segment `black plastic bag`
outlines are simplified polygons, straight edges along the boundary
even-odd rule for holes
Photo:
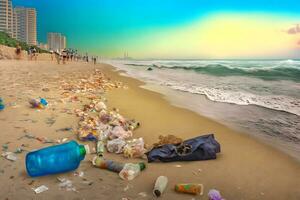
[[[148,158],[148,162],[160,161],[164,162],[183,161],[192,161],[207,160],[216,159],[217,155],[215,154],[220,153],[220,145],[215,139],[213,133],[208,135],[201,136],[191,139],[187,140],[182,143],[177,145],[169,144],[154,148],[150,151],[146,153]]]

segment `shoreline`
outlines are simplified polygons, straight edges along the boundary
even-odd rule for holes
[[[144,74],[142,69],[135,73],[132,71],[135,69],[128,69],[118,63],[115,67],[113,62],[108,62],[107,64],[111,65],[123,76],[129,77],[140,80],[145,83],[142,87],[148,90],[160,93],[173,105],[193,111],[212,120],[225,125],[238,132],[241,132],[250,136],[265,144],[273,147],[287,154],[299,162],[300,160],[300,156],[299,140],[295,134],[297,133],[297,121],[300,119],[298,115],[282,110],[276,110],[256,104],[240,105],[235,103],[215,101],[202,94],[194,93],[170,87],[160,81],[156,82],[151,79],[154,75],[149,75],[155,72],[146,72],[146,68]],[[161,72],[157,69],[156,75],[160,75]],[[284,125],[281,125],[281,120],[283,120]],[[278,115],[277,118],[272,117]],[[169,76],[165,78],[168,80]]]
[[[300,199],[300,192],[297,187],[300,183],[300,164],[289,156],[271,147],[264,144],[245,134],[233,130],[217,122],[202,116],[187,109],[176,107],[166,100],[162,94],[141,88],[144,82],[128,77],[124,77],[114,70],[112,65],[100,64],[95,67],[113,80],[123,82],[129,89],[115,89],[108,92],[104,95],[108,100],[107,104],[109,108],[117,107],[123,116],[141,121],[141,127],[134,131],[134,138],[143,137],[147,144],[152,144],[157,141],[159,135],[171,134],[186,139],[209,133],[214,133],[217,140],[221,145],[221,151],[216,160],[193,162],[155,163],[147,164],[147,169],[139,176],[131,182],[122,181],[116,174],[92,167],[89,161],[90,157],[82,163],[79,170],[85,171],[85,175],[95,183],[91,187],[84,187],[79,193],[61,191],[57,189],[56,176],[49,176],[36,179],[37,184],[50,186],[50,190],[38,196],[43,199],[79,199],[83,198],[88,199],[96,198],[111,199],[120,199],[124,197],[131,199],[153,199],[152,194],[153,183],[158,176],[165,175],[169,178],[169,186],[161,198],[166,199],[191,200],[193,196],[175,193],[172,186],[177,183],[192,182],[204,184],[204,200],[209,189],[216,188],[221,192],[225,199],[266,200],[286,199],[295,200]],[[95,66],[88,64],[80,63],[70,63],[66,65],[59,65],[49,62],[0,61],[0,68],[3,72],[2,76],[10,76],[1,80],[2,89],[14,79],[20,86],[13,87],[9,90],[2,90],[7,103],[16,98],[21,107],[13,109],[8,108],[1,114],[5,121],[0,121],[1,125],[5,131],[1,140],[1,144],[10,140],[12,144],[23,142],[14,140],[24,134],[11,126],[25,126],[30,131],[50,137],[63,137],[66,133],[55,133],[55,129],[77,124],[77,119],[72,115],[62,114],[57,112],[60,108],[67,107],[73,108],[76,104],[55,105],[54,110],[45,110],[41,112],[37,112],[27,109],[25,100],[27,95],[21,96],[32,87],[31,95],[44,95],[51,100],[59,97],[59,88],[58,82],[50,83],[56,80],[61,80],[73,74],[92,73]],[[29,183],[30,179],[24,174],[23,157],[17,163],[10,163],[3,159],[0,168],[5,168],[5,174],[0,176],[2,190],[0,197],[4,199],[31,198],[36,198],[30,186],[24,185],[24,180]],[[37,120],[54,115],[58,121],[51,127],[45,126],[43,121],[31,124],[18,122],[18,118],[24,118],[24,114],[29,113],[30,118]],[[140,161],[140,159],[126,159],[119,155],[106,153],[107,158],[125,162],[131,162]],[[50,88],[50,93],[40,92],[39,88],[45,84]],[[41,144],[37,143],[31,144],[28,140],[31,149],[40,148]],[[73,171],[59,176],[73,177]],[[78,138],[74,133],[68,133],[68,138]],[[138,193],[144,192],[148,195],[144,198]],[[11,174],[16,177],[12,180],[8,179]],[[42,85],[35,88],[34,83]],[[27,76],[26,81],[20,77]],[[127,185],[130,189],[125,191]]]
[[[246,149],[250,152],[245,152],[237,153],[237,155],[241,160],[239,161],[235,160],[238,164],[242,166],[243,159],[251,159],[255,160],[258,159],[257,162],[250,163],[248,164],[258,168],[261,167],[262,163],[269,165],[270,163],[275,162],[273,164],[278,167],[281,159],[285,156],[286,161],[281,162],[290,162],[294,164],[299,168],[299,162],[295,159],[283,152],[269,145],[267,145],[253,137],[247,134],[237,131],[232,130],[228,127],[206,117],[202,116],[195,112],[188,110],[184,108],[175,107],[174,109],[181,112],[188,113],[194,117],[199,119],[202,123],[207,125],[207,127],[201,127],[197,126],[190,129],[195,129],[187,131],[182,130],[178,131],[177,136],[185,136],[185,139],[192,137],[197,136],[197,131],[194,130],[199,130],[199,135],[206,133],[213,132],[217,133],[216,136],[217,140],[221,143],[222,152],[219,156],[216,161],[211,162],[218,162],[218,159],[223,159],[225,155],[227,159],[232,156],[230,152],[235,150],[228,145],[237,145],[236,142],[246,143]],[[135,79],[131,77],[126,77],[119,74],[118,73],[117,77],[122,76],[122,80],[129,80],[134,82],[138,85],[134,86],[134,90],[144,91],[141,93],[148,93],[150,97],[152,95],[160,99],[159,101],[163,102],[163,106],[174,107],[162,94],[141,88],[145,83],[139,80]],[[238,144],[242,146],[237,147],[238,150],[245,147],[243,144]],[[175,132],[169,131],[164,131],[165,135],[166,134]],[[262,160],[258,161],[260,159],[264,159],[268,160],[267,156],[270,160],[266,162]],[[245,199],[252,199],[250,196],[247,198],[241,196],[240,199],[245,198]],[[256,196],[253,199],[259,199],[262,197],[260,196]],[[265,154],[264,156],[255,154],[259,154],[261,149],[261,154]],[[233,167],[237,169],[232,169],[239,171],[239,167]],[[278,154],[280,159],[276,161]],[[270,172],[273,170],[269,169],[265,170]],[[254,176],[260,176],[252,172]],[[147,137],[146,141],[151,140],[151,139]],[[253,158],[246,158],[249,156],[253,156]],[[247,174],[245,178],[248,176],[252,174]],[[265,196],[264,199],[270,199]],[[239,199],[233,197],[230,199]],[[226,152],[228,147],[228,155]],[[230,161],[227,165],[231,165]],[[276,199],[274,195],[272,199]],[[275,184],[271,187],[276,187]],[[118,104],[115,101],[114,104]],[[245,156],[241,156],[242,153]],[[256,146],[258,148],[255,150]],[[276,169],[273,173],[275,173]],[[113,66],[110,67],[114,68]]]

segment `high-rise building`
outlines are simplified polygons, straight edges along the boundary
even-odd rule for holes
[[[17,14],[15,10],[13,8],[13,14],[12,18],[13,16],[12,23],[12,37],[16,39],[18,34],[18,23]]]
[[[11,0],[0,0],[0,31],[2,31],[8,33],[11,37],[12,35],[13,29],[12,31],[13,25],[13,13],[12,4]]]
[[[64,36],[60,33],[48,33],[48,46],[49,50],[51,50],[56,51],[56,50],[60,51],[66,48],[66,37]]]
[[[17,23],[13,26],[16,27],[16,39],[25,42],[30,45],[37,45],[37,27],[36,12],[35,8],[16,7],[14,11],[15,12],[16,20],[13,21]]]

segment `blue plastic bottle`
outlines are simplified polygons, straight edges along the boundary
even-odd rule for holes
[[[3,110],[4,110],[5,106],[3,102],[3,100],[4,99],[0,98],[0,111]]]
[[[26,165],[27,173],[32,177],[42,176],[47,175],[61,173],[66,172],[77,169],[80,163],[85,157],[86,153],[86,149],[83,145],[79,145],[76,141],[70,141],[70,142],[63,144],[49,147],[32,152],[28,153],[26,156]]]

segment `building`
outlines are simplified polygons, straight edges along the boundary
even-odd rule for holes
[[[64,36],[60,33],[48,33],[48,46],[49,50],[51,50],[56,51],[56,50],[60,51],[66,48],[66,37]]]
[[[12,31],[13,25],[13,13],[12,4],[11,0],[0,0],[0,31],[8,33],[11,37],[12,35],[13,29]]]
[[[37,19],[36,12],[35,8],[15,7],[14,12],[15,20],[13,20],[15,23],[13,27],[17,28],[15,29],[17,30],[13,31],[15,33],[16,39],[26,43],[30,45],[37,45]]]
[[[13,16],[12,23],[12,37],[16,39],[18,34],[18,23],[17,14],[15,10],[13,8],[13,14],[12,18]]]
[[[48,44],[40,43],[39,42],[38,47],[44,50],[48,50]]]

